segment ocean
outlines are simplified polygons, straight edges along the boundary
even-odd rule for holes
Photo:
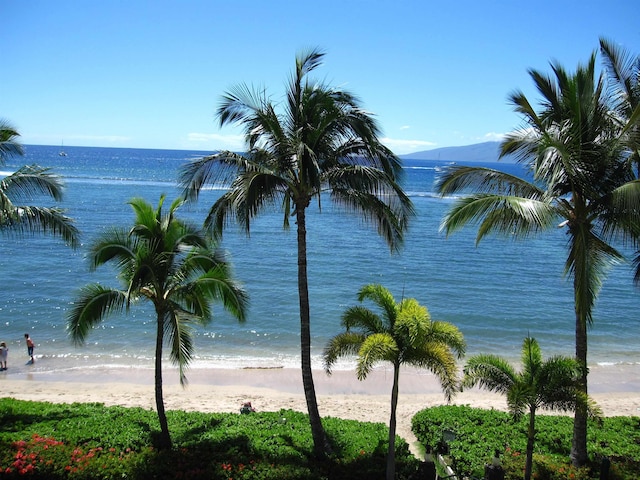
[[[529,334],[539,341],[544,356],[574,354],[574,317],[571,281],[563,276],[567,239],[562,229],[521,241],[492,236],[475,245],[475,227],[469,227],[447,238],[439,230],[441,219],[454,200],[434,194],[433,179],[446,162],[407,160],[404,185],[417,210],[400,254],[392,254],[373,228],[327,201],[310,207],[308,215],[308,257],[314,367],[322,368],[321,353],[328,340],[341,331],[340,316],[346,307],[357,304],[357,292],[364,284],[381,283],[398,298],[413,297],[429,309],[432,318],[455,323],[465,335],[469,354],[496,353],[518,362],[523,338]],[[115,271],[107,266],[90,273],[85,255],[87,246],[101,233],[112,226],[130,226],[134,216],[127,200],[139,195],[156,206],[161,194],[167,194],[166,205],[180,194],[176,183],[178,168],[191,159],[211,152],[133,149],[66,147],[67,157],[58,156],[59,147],[27,146],[25,157],[10,160],[0,171],[3,176],[22,165],[37,163],[62,176],[66,183],[65,200],[57,205],[67,210],[81,232],[82,246],[74,251],[48,235],[23,238],[3,234],[0,245],[0,339],[9,345],[9,375],[28,372],[57,373],[78,369],[152,367],[156,318],[150,304],[134,304],[128,314],[109,317],[88,336],[85,346],[73,346],[66,332],[66,315],[80,287],[93,282],[119,287]],[[220,247],[227,252],[251,299],[247,322],[238,323],[216,304],[212,323],[196,330],[196,356],[190,368],[299,367],[299,329],[295,224],[290,231],[282,231],[282,214],[276,207],[255,220],[249,238],[235,225],[226,231]],[[589,332],[589,358],[592,365],[640,364],[640,307],[640,291],[633,285],[631,264],[614,265],[606,278],[594,312],[594,323]],[[214,188],[203,191],[198,203],[183,206],[177,214],[199,224],[222,189]],[[28,367],[24,333],[30,333],[36,344],[36,364]],[[486,165],[518,173],[521,166],[502,163]],[[337,368],[352,368],[352,363],[346,361]],[[53,201],[45,200],[41,204],[54,207]]]

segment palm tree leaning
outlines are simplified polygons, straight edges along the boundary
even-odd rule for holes
[[[71,218],[67,217],[61,209],[22,204],[21,202],[30,201],[43,195],[58,201],[62,200],[64,185],[60,177],[52,174],[48,169],[35,165],[21,167],[15,172],[0,180],[0,232],[8,235],[13,234],[21,235],[39,233],[49,233],[59,237],[73,248],[78,247],[79,233]],[[0,166],[5,165],[8,158],[24,155],[24,150],[21,144],[17,141],[19,134],[13,126],[5,120],[0,119]]]
[[[535,233],[560,227],[566,230],[568,246],[565,273],[573,279],[575,322],[575,356],[581,367],[579,387],[582,394],[587,395],[587,327],[593,323],[592,310],[608,267],[624,259],[623,254],[614,247],[614,243],[637,247],[639,238],[640,182],[635,177],[628,159],[629,151],[623,132],[630,128],[629,124],[621,125],[611,106],[611,98],[604,87],[604,77],[595,78],[595,52],[586,65],[579,65],[575,73],[569,74],[559,63],[552,63],[553,78],[535,70],[528,72],[542,97],[540,111],[536,112],[522,92],[516,91],[510,95],[510,101],[526,122],[525,128],[508,134],[501,145],[501,156],[513,153],[534,177],[531,182],[493,169],[459,166],[449,168],[437,181],[437,187],[442,196],[460,192],[468,195],[458,200],[443,219],[442,227],[448,235],[469,223],[479,222],[476,243],[492,232],[519,239]],[[587,461],[587,409],[579,405],[575,412],[571,457],[574,465],[581,466]]]
[[[330,449],[319,415],[311,367],[310,309],[308,292],[306,211],[314,198],[320,208],[325,191],[334,202],[374,223],[393,251],[400,247],[409,218],[413,213],[413,206],[399,185],[401,161],[378,140],[379,129],[374,119],[361,108],[356,97],[349,93],[309,79],[308,75],[321,64],[324,53],[315,49],[297,56],[295,70],[289,82],[282,111],[261,91],[255,91],[243,84],[226,94],[217,112],[220,125],[237,124],[243,128],[248,152],[242,154],[226,151],[194,161],[182,170],[180,180],[189,199],[195,199],[204,184],[230,183],[230,189],[219,198],[210,209],[204,225],[219,236],[230,219],[235,219],[249,235],[251,220],[269,206],[276,205],[282,207],[284,228],[289,229],[289,218],[294,216],[297,228],[298,284],[300,315],[302,379],[316,455],[321,457]]]
[[[176,218],[175,213],[184,200],[175,200],[166,214],[162,210],[164,196],[160,199],[157,209],[141,198],[134,198],[129,202],[135,213],[135,222],[130,230],[114,228],[92,245],[89,256],[92,270],[109,262],[117,265],[124,290],[113,289],[97,284],[84,286],[68,315],[68,331],[75,344],[83,344],[91,329],[112,313],[129,309],[131,303],[141,298],[152,303],[156,314],[155,381],[155,398],[161,433],[157,446],[162,449],[172,448],[163,401],[162,357],[165,340],[171,345],[170,359],[179,369],[180,383],[184,386],[186,382],[185,370],[192,358],[194,348],[192,336],[194,325],[209,323],[212,316],[210,301],[219,300],[227,310],[240,320],[244,320],[247,301],[245,292],[232,277],[229,264],[219,253],[212,249],[202,231]]]
[[[527,449],[524,480],[530,480],[532,472],[532,462],[535,439],[535,416],[538,409],[544,409],[562,411],[574,411],[577,404],[588,406],[588,399],[576,388],[580,375],[580,364],[573,358],[562,356],[556,356],[543,361],[540,348],[535,338],[527,337],[523,342],[521,357],[523,371],[517,372],[502,356],[483,354],[469,358],[464,369],[463,388],[470,388],[477,385],[487,390],[506,395],[509,410],[517,420],[528,410],[529,416]]]
[[[447,322],[432,321],[428,310],[412,298],[403,299],[397,303],[390,291],[381,285],[373,284],[361,287],[357,298],[361,302],[368,300],[374,303],[380,311],[380,315],[361,305],[348,308],[342,316],[342,325],[347,331],[332,338],[324,350],[325,369],[328,374],[339,357],[357,355],[356,374],[359,380],[364,380],[375,365],[380,362],[391,362],[394,371],[391,401],[391,410],[389,426],[389,444],[386,475],[387,480],[395,479],[395,448],[396,414],[399,390],[399,373],[401,365],[409,365],[430,370],[437,376],[443,388],[448,402],[458,387],[457,376],[456,357],[462,357],[466,347],[462,334],[455,326]]]

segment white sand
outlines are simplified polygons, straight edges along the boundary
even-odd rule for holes
[[[250,400],[257,411],[275,411],[289,409],[306,412],[306,405],[299,371],[292,369],[229,369],[195,370],[188,372],[189,384],[185,389],[180,386],[174,369],[166,369],[164,383],[164,396],[166,409],[208,412],[237,412],[242,402]],[[131,369],[112,371],[105,369],[67,373],[54,373],[39,372],[14,375],[0,374],[0,396],[19,399],[65,403],[82,402],[100,402],[106,405],[137,406],[154,410],[153,370]],[[354,372],[346,371],[335,372],[330,378],[321,370],[314,373],[320,415],[363,421],[388,423],[390,409],[391,371],[381,368],[371,373],[368,379],[362,382],[356,380]],[[640,416],[640,365],[591,368],[590,391],[606,416],[629,415]],[[427,407],[446,404],[444,397],[434,376],[428,373],[402,370],[400,381],[400,395],[397,413],[398,419],[397,433],[415,447],[415,438],[411,431],[411,419],[416,412]],[[484,408],[507,409],[504,397],[478,390],[472,390],[457,395],[452,403]]]

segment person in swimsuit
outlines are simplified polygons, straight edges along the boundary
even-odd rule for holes
[[[26,341],[28,354],[30,357],[30,362],[34,364],[34,355],[33,357],[34,351],[34,343],[27,332],[24,335]]]

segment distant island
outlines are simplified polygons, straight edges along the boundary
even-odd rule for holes
[[[424,151],[417,152],[398,156],[404,160],[431,160],[451,162],[498,162],[500,142],[484,142],[465,146],[440,148]],[[503,158],[499,161],[510,163],[515,163],[515,158],[511,155]]]

